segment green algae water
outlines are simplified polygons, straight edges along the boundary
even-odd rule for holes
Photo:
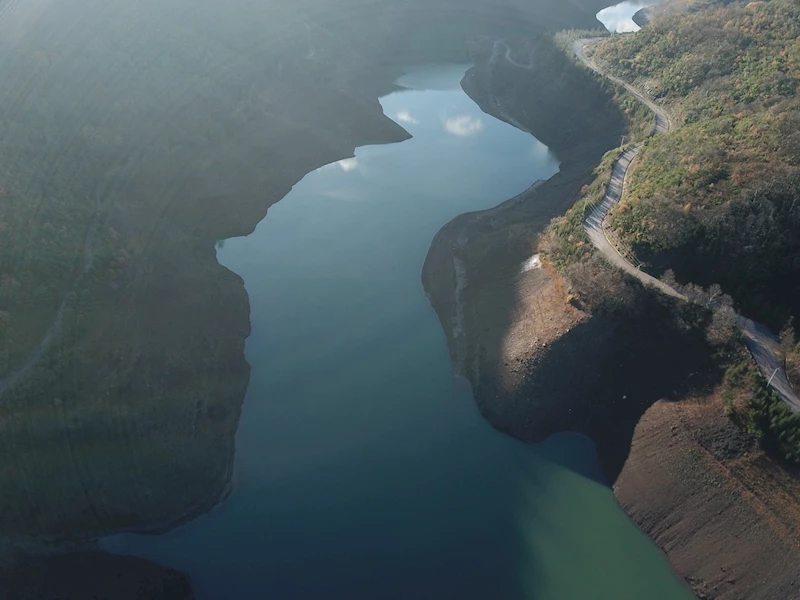
[[[660,551],[629,521],[602,480],[591,441],[575,435],[560,435],[539,446],[527,446],[493,430],[477,411],[468,384],[453,377],[443,332],[421,286],[420,273],[430,242],[441,226],[460,213],[492,207],[557,171],[557,159],[536,139],[481,112],[459,87],[465,66],[446,65],[413,69],[397,82],[405,88],[381,99],[384,112],[414,135],[400,144],[359,148],[355,156],[308,174],[266,217],[251,236],[227,240],[218,249],[218,261],[243,277],[251,305],[252,332],[245,351],[253,371],[237,437],[235,484],[231,496],[211,513],[165,536],[119,536],[104,541],[105,548],[147,557],[189,573],[200,599],[546,599],[671,600],[691,597]]]

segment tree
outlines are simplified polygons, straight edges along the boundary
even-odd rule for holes
[[[787,322],[780,334],[780,344],[788,379],[790,383],[795,390],[800,390],[800,344],[797,340],[792,317]]]
[[[728,346],[734,343],[740,338],[741,334],[739,326],[739,317],[735,310],[730,306],[722,306],[714,310],[711,322],[706,331],[706,335],[708,340],[712,345],[720,347]]]
[[[677,289],[679,285],[676,279],[674,271],[672,269],[668,269],[661,275],[660,279],[663,283],[674,289]]]
[[[723,295],[722,289],[720,285],[715,283],[709,287],[707,295],[708,299],[708,303],[713,306]]]
[[[796,348],[796,333],[793,325],[794,321],[794,317],[790,317],[786,324],[784,326],[780,333],[780,347],[785,360]]]
[[[635,304],[634,292],[625,280],[623,273],[617,269],[610,266],[601,258],[596,255],[587,261],[574,264],[567,269],[567,276],[574,289],[587,304],[593,309],[602,310],[612,312],[628,308],[632,308]]]

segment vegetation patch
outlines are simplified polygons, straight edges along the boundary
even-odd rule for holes
[[[784,358],[785,367],[790,384],[796,392],[800,392],[800,341],[798,341],[792,318],[786,325],[780,334],[781,348]]]
[[[778,394],[769,388],[766,380],[748,357],[744,357],[730,365],[726,371],[723,386],[726,413],[739,425],[746,429],[762,446],[767,452],[781,460],[794,464],[800,464],[800,414],[792,412],[781,400]]]
[[[646,142],[625,198],[614,211],[610,223],[621,239],[657,274],[671,267],[679,280],[709,285],[717,281],[745,312],[779,328],[792,315],[800,313],[800,101],[796,97],[800,75],[800,7],[789,0],[775,0],[768,3],[730,4],[691,14],[678,15],[658,20],[634,36],[616,36],[599,44],[595,57],[626,79],[637,81],[683,116],[684,127]]]
[[[575,263],[589,260],[595,251],[588,239],[583,227],[584,218],[592,208],[601,202],[611,178],[614,164],[621,153],[621,149],[613,149],[604,155],[599,165],[595,168],[592,181],[581,189],[579,199],[563,216],[553,219],[542,239],[541,248],[548,260],[563,271]]]

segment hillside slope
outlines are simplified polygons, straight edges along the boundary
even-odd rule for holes
[[[672,268],[679,281],[690,281],[706,286],[716,282],[732,295],[745,314],[768,322],[777,331],[789,317],[800,315],[800,100],[796,96],[800,79],[800,7],[790,0],[774,0],[768,3],[731,4],[694,13],[658,19],[635,36],[614,38],[598,44],[594,58],[628,80],[637,82],[684,123],[680,130],[647,143],[631,178],[626,198],[614,212],[612,222],[618,235],[656,275]]]
[[[154,531],[166,530],[211,508],[228,492],[233,465],[234,437],[249,376],[243,345],[249,330],[248,300],[241,280],[216,262],[214,244],[227,237],[246,235],[306,172],[351,155],[358,145],[404,141],[408,134],[383,115],[376,98],[389,91],[403,64],[468,59],[466,42],[478,35],[537,31],[543,27],[592,26],[601,0],[523,2],[519,0],[421,1],[373,0],[192,2],[174,0],[57,2],[9,0],[0,8],[0,63],[3,143],[0,147],[0,493],[0,568],[22,547],[31,552],[50,549],[56,540],[84,540],[121,530]]]

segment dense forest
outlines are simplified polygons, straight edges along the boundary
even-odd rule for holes
[[[774,0],[768,3],[730,4],[694,13],[667,17],[653,22],[634,36],[616,36],[598,45],[595,58],[660,99],[683,125],[673,133],[655,138],[645,146],[623,202],[613,211],[612,224],[620,238],[657,274],[673,268],[678,280],[703,284],[720,283],[746,314],[765,320],[778,330],[790,316],[800,314],[800,101],[796,97],[800,75],[800,7],[790,0]]]

